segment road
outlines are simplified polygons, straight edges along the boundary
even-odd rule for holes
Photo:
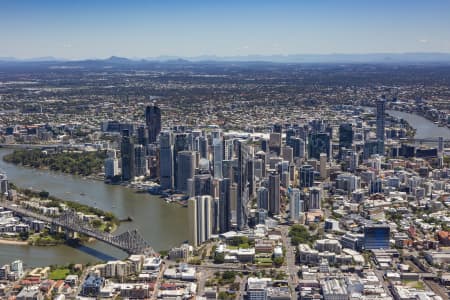
[[[299,282],[298,273],[298,267],[295,263],[295,247],[291,245],[291,239],[288,235],[289,226],[286,226],[281,227],[282,241],[285,246],[286,251],[285,256],[285,261],[286,273],[288,276],[288,281],[291,288],[291,299],[297,299],[297,295],[295,289]]]
[[[384,274],[384,271],[380,270],[374,269],[374,272],[383,288],[388,296],[392,297],[392,294],[389,288],[387,281],[383,278]]]
[[[164,274],[164,272],[166,269],[166,265],[167,264],[163,263],[158,274],[156,281],[155,280],[154,290],[151,296],[151,300],[153,300],[157,299],[159,288],[160,284],[162,283],[162,279]]]

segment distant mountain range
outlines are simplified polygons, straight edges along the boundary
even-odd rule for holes
[[[139,59],[114,56],[104,59],[95,59],[73,60],[51,57],[42,57],[27,59],[20,59],[12,57],[0,57],[0,62],[5,63],[34,63],[43,62],[50,63],[54,62],[65,63],[81,63],[85,64],[94,63],[110,64],[117,65],[137,64],[157,62],[183,63],[204,62],[261,62],[284,63],[442,63],[450,63],[450,53],[375,53],[373,54],[303,54],[281,55],[258,55],[236,56],[220,56],[208,55],[192,57],[164,56],[154,57],[150,57]]]

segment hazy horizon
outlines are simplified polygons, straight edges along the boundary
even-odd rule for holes
[[[0,57],[14,57],[20,59],[47,57],[73,59],[105,58],[115,56],[131,58],[152,58],[162,56],[189,57],[208,56],[228,57],[286,55],[346,55],[417,53],[450,53],[450,2],[445,0],[418,1],[352,1],[348,0],[336,1],[238,1],[214,2],[202,0],[192,1],[91,1],[21,0],[17,1],[7,0],[0,3]]]

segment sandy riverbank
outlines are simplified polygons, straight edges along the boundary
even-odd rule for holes
[[[28,242],[26,241],[16,240],[12,239],[8,239],[0,238],[0,246],[1,244],[8,245],[28,245]]]

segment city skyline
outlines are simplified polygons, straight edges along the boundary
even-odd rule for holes
[[[445,0],[423,1],[398,1],[394,3],[387,1],[370,2],[364,1],[305,1],[293,2],[247,1],[243,3],[233,1],[224,3],[197,1],[187,3],[179,1],[137,1],[122,3],[114,1],[76,2],[38,1],[4,1],[0,6],[0,57],[30,58],[47,57],[70,59],[104,58],[114,56],[133,58],[150,58],[164,56],[186,57],[211,56],[292,55],[297,54],[348,54],[432,52],[450,53],[450,19],[448,15],[450,4]]]

